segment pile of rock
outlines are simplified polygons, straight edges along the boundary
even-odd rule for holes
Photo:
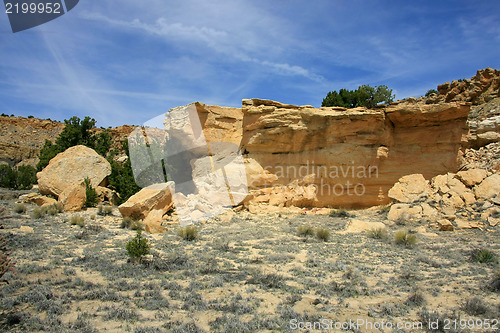
[[[436,225],[441,230],[452,230],[456,228],[466,229],[471,228],[482,228],[500,225],[500,174],[489,172],[483,169],[472,169],[436,176],[429,181],[424,178],[422,174],[414,174],[402,177],[389,192],[389,196],[394,202],[388,214],[388,219],[393,221],[416,220],[424,220]]]
[[[496,142],[487,145],[478,149],[466,149],[464,155],[464,164],[463,168],[472,169],[478,168],[483,169],[496,173],[500,172],[500,142]]]

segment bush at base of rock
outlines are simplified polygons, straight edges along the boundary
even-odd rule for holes
[[[99,200],[95,189],[92,187],[91,182],[89,178],[85,178],[84,181],[86,192],[86,200],[84,206],[87,207],[95,207]]]
[[[85,219],[81,216],[77,216],[75,215],[71,217],[70,222],[71,225],[77,225],[81,227],[84,227],[85,225]]]
[[[144,226],[142,221],[133,219],[129,217],[124,217],[122,221],[120,226],[121,228],[125,228],[133,230],[141,230],[145,227]]]
[[[417,237],[416,235],[411,233],[406,230],[400,230],[395,233],[394,237],[396,244],[400,245],[404,245],[407,247],[411,247],[417,243]]]
[[[47,215],[49,215],[54,216],[63,211],[63,208],[61,203],[55,203],[57,204],[46,205],[41,207],[37,207],[32,211],[31,216],[31,217],[36,219],[41,218]]]
[[[178,232],[178,236],[187,241],[193,241],[197,239],[198,237],[198,231],[195,226],[191,225],[189,226],[187,226],[179,228]]]

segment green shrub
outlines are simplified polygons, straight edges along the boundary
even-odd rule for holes
[[[328,241],[329,237],[330,237],[330,233],[328,229],[324,228],[317,228],[315,232],[317,238],[323,241]]]
[[[96,138],[95,145],[95,151],[102,156],[106,157],[107,154],[111,146],[112,140],[112,138],[108,130],[104,130],[104,131],[98,134]]]
[[[406,230],[400,230],[396,232],[394,236],[396,244],[400,245],[404,245],[408,247],[411,247],[417,243],[417,237],[415,234],[411,233]]]
[[[14,208],[14,211],[19,214],[24,213],[25,213],[27,209],[25,205],[26,204],[18,203],[17,203]]]
[[[187,241],[193,241],[197,239],[198,237],[198,231],[195,226],[191,225],[187,226],[178,228],[178,236]]]
[[[46,208],[46,214],[53,216],[54,216],[58,214],[58,210],[55,204],[53,205],[51,205]]]
[[[496,254],[492,251],[488,249],[484,248],[480,248],[482,249],[476,249],[472,250],[471,255],[472,260],[479,263],[495,263],[497,260]]]
[[[409,306],[422,306],[426,304],[426,300],[424,295],[420,291],[416,291],[410,295],[406,301],[405,304]]]
[[[57,202],[55,205],[56,209],[57,209],[58,213],[62,213],[64,209],[64,207],[62,203],[61,202]]]
[[[468,314],[472,316],[475,316],[484,315],[490,312],[490,306],[482,299],[476,296],[472,298],[468,299],[462,304],[461,308]]]
[[[98,196],[94,188],[92,187],[91,182],[89,178],[85,178],[84,181],[86,189],[86,200],[84,206],[87,207],[95,207],[99,200]]]
[[[97,206],[98,210],[98,214],[103,216],[110,215],[112,212],[112,208],[111,206],[103,205],[99,205]]]
[[[31,216],[32,218],[37,219],[42,218],[45,214],[45,212],[39,207],[35,207],[31,214]]]
[[[71,215],[70,224],[73,225],[77,225],[81,227],[84,227],[85,225],[85,221],[84,217],[75,215],[73,215],[72,217]]]
[[[136,237],[134,238],[126,244],[126,249],[130,257],[134,259],[139,260],[145,255],[149,254],[150,246],[147,239],[146,239],[142,237],[142,233],[140,229],[139,230],[138,228]]]
[[[329,214],[330,217],[340,217],[345,218],[351,217],[355,216],[344,209],[342,208],[339,209],[332,209]]]
[[[119,193],[119,204],[120,204],[128,200],[131,196],[139,191],[140,187],[136,185],[131,164],[129,157],[123,164],[117,163],[113,158],[115,153],[110,153],[108,157],[108,161],[111,166],[111,175],[108,177],[110,186],[112,188]],[[123,150],[128,154],[128,140],[123,143]]]
[[[312,227],[307,225],[302,225],[297,228],[297,234],[300,236],[310,236],[314,235],[314,231]]]
[[[33,185],[37,183],[36,174],[36,169],[31,166],[27,165],[19,166],[16,168],[12,168],[6,164],[2,164],[0,167],[0,186],[5,188],[18,189],[24,190],[25,189],[31,189]]]
[[[142,230],[144,227],[143,222],[139,220],[131,219],[133,218],[126,216],[128,217],[124,217],[121,223],[121,228],[127,228],[133,230]]]
[[[387,228],[374,228],[367,231],[367,236],[371,238],[378,239],[387,239],[388,237],[388,233],[386,229]]]
[[[434,89],[431,89],[427,91],[425,95],[425,97],[428,97],[433,94],[438,94],[438,91]]]

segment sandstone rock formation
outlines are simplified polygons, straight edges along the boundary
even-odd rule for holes
[[[52,159],[47,167],[37,174],[39,188],[40,194],[49,194],[58,197],[63,191],[80,183],[86,178],[90,179],[92,187],[105,185],[107,178],[111,173],[111,167],[108,161],[91,149],[85,146],[79,145],[67,149],[67,150],[57,155]]]
[[[129,198],[126,202],[119,206],[119,210],[123,217],[130,217],[137,220],[146,218],[151,211],[156,210],[161,210],[164,215],[173,205],[171,189],[172,182],[162,184],[154,185],[143,189]]]
[[[500,97],[500,71],[492,68],[485,68],[487,69],[478,70],[476,75],[470,79],[466,79],[459,81],[446,82],[438,86],[439,95],[430,100],[434,103],[442,101],[444,102],[461,101],[469,101],[476,105],[483,104],[491,100],[496,97]]]
[[[281,185],[287,186],[296,182],[317,187],[316,199],[307,201],[304,205],[321,206],[365,207],[389,202],[387,192],[400,177],[419,171],[427,178],[458,168],[458,156],[462,141],[467,134],[466,119],[471,105],[459,102],[424,105],[400,103],[372,110],[361,108],[352,109],[300,107],[257,99],[243,101],[243,135],[241,145],[245,158],[251,158],[269,173],[266,177]],[[262,181],[262,177],[253,177],[247,181],[251,187],[257,187],[253,180]],[[271,183],[260,187],[269,187]]]

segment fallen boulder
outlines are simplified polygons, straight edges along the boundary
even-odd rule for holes
[[[167,183],[159,184],[155,184],[142,189],[131,197],[124,203],[118,207],[123,217],[130,217],[134,219],[144,219],[153,210],[161,210],[164,214],[173,206],[172,193],[170,187],[174,185],[171,181]]]
[[[105,185],[107,178],[111,173],[111,167],[108,161],[103,157],[98,154],[92,149],[82,145],[70,147],[64,152],[57,154],[42,171],[37,173],[37,177],[39,186],[39,190],[41,194],[59,196],[63,191],[77,183],[79,183],[89,177],[92,187]]]
[[[388,195],[391,199],[401,203],[408,203],[415,202],[428,197],[431,191],[430,188],[429,183],[422,174],[414,174],[401,177],[397,183],[389,190]]]
[[[59,202],[61,202],[63,206],[65,211],[71,212],[80,211],[84,206],[87,198],[86,195],[86,187],[84,182],[79,182],[81,183],[76,183],[71,186],[66,187],[64,191],[60,193],[59,198]]]
[[[33,203],[39,206],[53,205],[57,204],[57,200],[54,199],[46,196],[41,195],[37,193],[30,193],[20,197],[21,201],[27,203]]]

